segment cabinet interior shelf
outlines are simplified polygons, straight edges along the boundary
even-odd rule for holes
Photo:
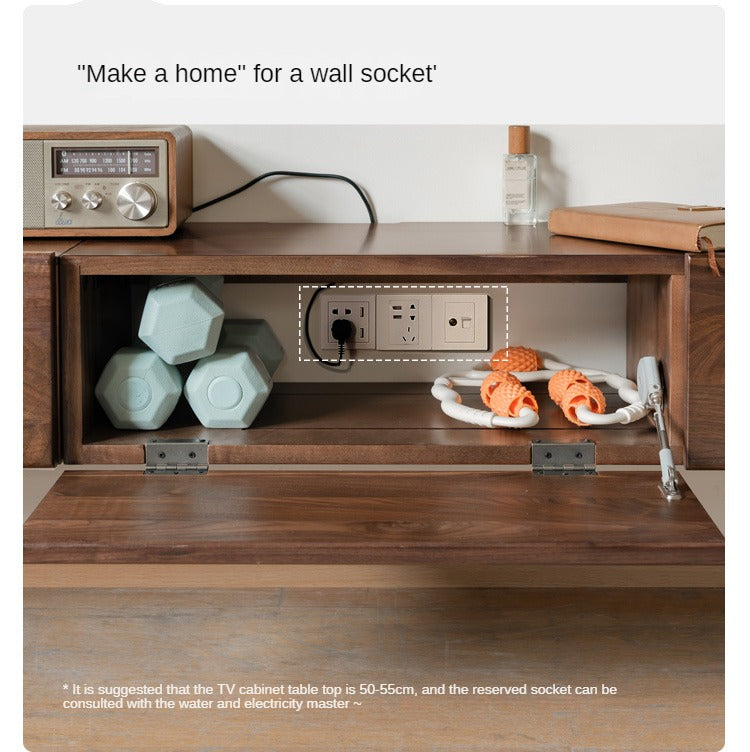
[[[346,464],[529,464],[532,440],[572,442],[590,439],[597,444],[597,462],[601,464],[657,464],[659,447],[655,431],[647,419],[627,426],[580,428],[570,424],[546,394],[544,385],[533,385],[540,408],[540,423],[532,429],[479,428],[453,420],[442,413],[439,403],[430,394],[430,385],[421,383],[345,384],[275,384],[272,393],[250,429],[209,429],[201,427],[183,400],[166,425],[157,431],[130,431],[113,429],[100,407],[83,443],[87,462],[144,463],[144,444],[154,439],[208,439],[211,464],[297,463]],[[463,393],[464,404],[483,409],[477,390]],[[614,392],[607,391],[608,411],[623,404]]]

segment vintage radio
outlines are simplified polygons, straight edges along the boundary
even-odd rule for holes
[[[24,237],[59,236],[164,236],[172,234],[192,212],[192,132],[185,126],[144,127],[128,126],[26,126],[24,130],[23,166]]]

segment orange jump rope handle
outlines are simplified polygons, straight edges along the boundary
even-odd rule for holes
[[[561,404],[565,392],[572,383],[590,383],[588,379],[581,373],[574,369],[566,369],[555,373],[549,380],[548,385],[549,396],[557,405]]]
[[[522,407],[529,407],[538,413],[538,406],[534,396],[510,371],[527,372],[539,370],[542,366],[542,360],[534,349],[523,347],[509,347],[500,349],[492,356],[490,363],[492,370],[484,380],[480,388],[480,392],[483,402],[496,414],[503,417],[518,417]]]
[[[521,383],[517,378],[507,371],[490,371],[480,386],[480,393],[483,403],[490,408],[490,401],[492,394],[499,383],[509,382],[520,385]]]
[[[492,357],[490,361],[490,365],[493,370],[500,371],[504,371],[527,372],[540,370],[542,366],[542,360],[536,351],[530,348],[522,347],[509,347],[498,350]]]
[[[601,390],[588,380],[583,383],[577,381],[570,384],[563,395],[560,406],[567,419],[573,423],[580,426],[587,424],[580,421],[577,416],[576,411],[577,407],[583,405],[593,412],[600,414],[604,413],[606,409],[606,400]]]
[[[518,417],[522,408],[528,407],[538,413],[538,406],[534,395],[516,379],[498,381],[490,396],[489,408],[497,415],[505,417]]]

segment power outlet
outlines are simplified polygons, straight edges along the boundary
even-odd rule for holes
[[[387,294],[377,296],[377,332],[376,341],[378,350],[429,350],[431,346],[431,295]]]
[[[331,326],[336,319],[346,319],[354,325],[354,336],[348,340],[348,345],[351,349],[358,350],[375,349],[375,334],[373,325],[375,317],[375,295],[352,296],[342,295],[333,289],[329,294],[321,296],[321,330],[319,339],[322,349],[329,350],[338,350],[338,343],[331,333]]]
[[[488,350],[488,296],[469,294],[440,294],[432,296],[432,350],[460,351],[464,350],[483,351]]]

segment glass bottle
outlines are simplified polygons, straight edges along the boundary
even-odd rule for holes
[[[503,219],[506,225],[536,225],[536,186],[537,156],[530,153],[530,126],[511,125],[508,130],[508,154],[504,155],[503,168]]]

